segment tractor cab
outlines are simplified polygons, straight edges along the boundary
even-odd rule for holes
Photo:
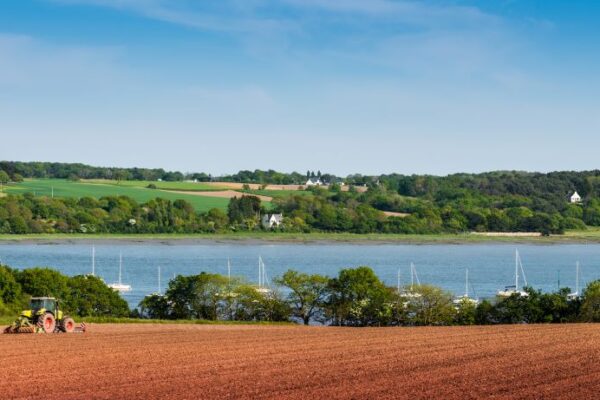
[[[46,313],[50,313],[58,320],[63,319],[63,314],[59,307],[59,302],[56,298],[52,297],[32,297],[30,301],[30,305],[29,310],[24,311],[22,314],[23,316],[31,318],[36,316],[40,316]]]
[[[49,297],[33,297],[30,301],[30,309],[35,313],[41,310],[45,310],[54,314],[56,310],[57,306],[57,302],[55,298]]]

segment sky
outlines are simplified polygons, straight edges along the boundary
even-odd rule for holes
[[[7,0],[0,3],[0,160],[80,162],[99,166],[156,167],[187,172],[232,173],[242,169],[273,169],[285,172],[315,170],[343,175],[354,173],[444,174],[498,170],[550,171],[596,169],[600,138],[600,2],[581,0],[422,0]]]

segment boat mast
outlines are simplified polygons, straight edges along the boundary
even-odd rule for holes
[[[576,266],[576,294],[579,295],[579,261],[577,261]]]
[[[92,246],[92,276],[95,276],[95,246]]]
[[[118,282],[120,286],[122,282],[122,252],[120,252],[119,259],[119,273]]]
[[[161,268],[159,264],[158,269],[158,293],[160,296],[161,292]]]
[[[469,294],[468,287],[468,277],[469,271],[468,273],[468,268],[466,268],[466,272],[465,285],[465,297],[468,297],[468,292]]]
[[[515,256],[515,291],[518,291],[519,289],[518,283],[519,281],[519,271],[518,273],[519,267],[519,256],[518,249],[516,249]]]
[[[228,275],[228,282],[230,285],[231,277],[231,266],[229,256],[227,261]]]
[[[401,282],[400,267],[397,272],[397,290],[398,294],[400,294],[401,288]]]
[[[258,267],[258,282],[259,288],[262,288],[262,259],[260,255],[259,254]]]
[[[411,292],[413,291],[414,283],[414,263],[411,262]]]

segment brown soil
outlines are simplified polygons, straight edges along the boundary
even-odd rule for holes
[[[213,191],[179,191],[165,190],[166,192],[184,194],[199,196],[210,197],[230,198],[237,197],[241,197],[245,195],[251,195],[259,198],[263,201],[271,202],[273,198],[268,196],[259,195],[251,194],[247,194],[239,192],[233,190]]]
[[[93,325],[86,334],[24,335],[0,335],[0,397],[8,399],[274,399],[476,399],[481,398],[510,399],[595,399],[600,391],[600,326],[587,324],[565,325],[422,328],[344,328],[285,326],[121,325]]]

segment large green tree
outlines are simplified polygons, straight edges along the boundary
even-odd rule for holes
[[[69,312],[82,317],[89,316],[102,316],[125,317],[129,315],[130,311],[127,302],[115,291],[107,286],[101,278],[88,275],[79,275],[69,278],[67,283],[69,290],[63,302],[64,306]]]
[[[291,305],[294,316],[301,319],[306,326],[309,322],[322,312],[322,308],[328,295],[328,287],[329,279],[324,276],[316,274],[307,274],[292,270],[288,270],[281,277],[274,279],[275,283],[284,286],[289,289],[288,300]]]
[[[390,296],[390,292],[375,274],[369,266],[362,266],[357,268],[342,269],[337,277],[330,280],[329,287],[329,296],[327,306],[328,315],[334,325],[365,326],[387,324],[391,317]]]

